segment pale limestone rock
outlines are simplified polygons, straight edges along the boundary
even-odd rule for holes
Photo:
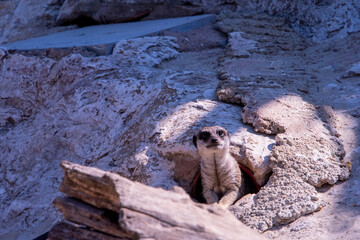
[[[171,37],[165,36],[163,37],[148,37],[126,40],[121,41],[116,44],[113,50],[113,55],[117,56],[119,61],[126,62],[131,65],[144,65],[152,67],[158,65],[165,60],[167,60],[175,57],[179,54],[177,50],[179,47],[176,42],[176,37]]]
[[[65,0],[60,9],[57,18],[57,24],[96,24],[115,23],[139,20],[144,20],[190,16],[206,13],[217,13],[225,9],[236,10],[236,5],[235,0],[213,0],[209,1],[195,0],[188,0],[186,1],[180,0],[114,0],[110,1],[90,0]]]
[[[246,58],[251,54],[251,52],[257,49],[257,42],[252,40],[246,39],[242,37],[243,33],[241,32],[231,32],[230,34],[229,32],[228,48],[229,54],[235,57],[239,57]]]
[[[7,53],[5,49],[1,49],[0,47],[0,62],[7,54]]]
[[[290,51],[287,55],[288,48],[279,50],[282,45],[277,40],[289,41],[295,36],[290,32],[281,34],[281,28],[276,27],[276,23],[269,23],[267,17],[251,16],[241,18],[230,14],[229,18],[219,18],[218,25],[226,31],[236,31],[240,30],[247,33],[247,38],[258,41],[258,36],[261,31],[280,35],[269,47],[259,43],[259,51],[245,59],[236,59],[229,53],[222,58],[220,74],[221,80],[217,90],[219,100],[242,105],[242,120],[253,125],[256,131],[275,135],[276,144],[272,146],[269,161],[272,174],[269,180],[259,193],[239,200],[231,209],[237,217],[249,225],[262,231],[266,231],[274,226],[291,222],[303,215],[320,210],[324,203],[315,189],[327,183],[332,184],[348,179],[350,174],[350,166],[343,161],[345,154],[343,145],[336,132],[332,126],[321,119],[322,112],[316,106],[305,100],[309,87],[311,78],[307,76],[303,67],[296,70],[286,61],[300,61]],[[273,65],[272,57],[280,53],[284,60],[281,65]],[[249,26],[240,24],[250,20],[253,24]],[[332,116],[322,117],[330,122]],[[266,26],[254,29],[251,26]],[[274,69],[278,69],[276,73],[272,71]],[[330,113],[335,111],[326,111]]]
[[[264,11],[272,15],[276,15],[287,16],[291,24],[298,32],[311,38],[316,41],[322,41],[331,38],[341,38],[352,32],[356,32],[360,30],[360,13],[359,15],[360,3],[356,0],[315,1],[289,0],[275,0],[270,3],[267,1],[256,1],[236,0],[238,6],[238,10],[247,11]]]
[[[60,7],[61,1],[57,0],[12,0],[8,1],[0,1],[0,43],[5,43],[34,37],[69,29],[72,27],[60,27],[56,26],[55,21],[57,15]]]
[[[255,179],[260,186],[264,185],[268,179],[269,175],[271,171],[269,159],[270,154],[275,143],[274,139],[260,134],[256,134],[251,131],[249,131],[248,127],[246,127],[232,134],[231,139],[231,152],[237,161],[250,169],[253,173]]]
[[[275,168],[273,174],[270,178],[268,183],[261,189],[259,193],[246,196],[235,203],[230,209],[240,220],[249,226],[256,228],[260,231],[264,231],[274,226],[291,222],[303,215],[308,214],[321,209],[321,201],[319,201],[317,192],[313,186],[311,186],[298,177],[295,170],[286,170],[279,168]]]
[[[360,76],[360,62],[358,63],[353,64],[351,68],[343,75],[343,78],[358,76]]]
[[[49,205],[56,194],[56,190],[61,174],[57,169],[59,162],[65,158],[81,163],[99,165],[105,168],[118,166],[118,171],[131,178],[152,185],[164,185],[168,188],[176,184],[171,177],[171,164],[150,150],[146,157],[140,152],[147,152],[147,147],[136,144],[144,140],[142,136],[149,132],[144,125],[139,125],[138,136],[134,135],[136,122],[151,116],[151,112],[161,104],[161,82],[153,77],[155,68],[136,65],[136,58],[145,56],[133,55],[134,63],[129,63],[115,55],[105,57],[87,58],[77,54],[72,54],[57,61],[42,57],[27,57],[17,54],[7,54],[1,61],[1,72],[5,74],[0,79],[1,88],[0,93],[2,109],[6,112],[1,116],[0,153],[2,157],[1,168],[4,173],[3,180],[0,184],[1,198],[0,212],[8,213],[0,216],[0,236],[8,236],[16,233],[24,238],[22,230],[28,228],[23,224],[30,224],[33,229],[41,229],[45,232],[59,217]],[[157,51],[160,55],[152,55],[153,62],[149,62],[149,66],[164,59],[160,47]],[[20,202],[31,202],[31,205],[10,205],[15,198]],[[177,50],[169,51],[170,47],[164,47],[164,52],[171,51],[170,55],[165,54],[167,59]],[[16,216],[28,219],[29,223],[18,220]],[[140,153],[131,158],[138,149]],[[131,44],[127,44],[128,50],[131,51]],[[15,214],[22,211],[23,215]],[[142,44],[147,44],[145,39]]]

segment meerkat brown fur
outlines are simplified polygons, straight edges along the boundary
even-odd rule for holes
[[[193,142],[196,147],[198,152],[201,157],[200,164],[202,185],[203,189],[203,196],[208,204],[219,202],[219,204],[227,207],[234,203],[239,197],[243,195],[244,187],[242,183],[242,178],[241,171],[237,162],[230,154],[230,138],[229,133],[225,128],[218,126],[211,127],[203,127],[193,138]]]

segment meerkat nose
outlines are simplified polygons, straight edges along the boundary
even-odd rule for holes
[[[219,141],[215,138],[213,139],[211,139],[212,144],[213,143],[217,143]]]

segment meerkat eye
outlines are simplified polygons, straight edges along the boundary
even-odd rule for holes
[[[223,130],[219,130],[218,132],[217,130],[217,134],[222,137],[223,135],[224,137],[225,133]]]
[[[199,138],[202,140],[208,140],[210,137],[210,133],[208,132],[202,132],[199,134]]]

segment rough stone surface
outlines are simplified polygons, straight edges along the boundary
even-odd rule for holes
[[[72,28],[71,26],[63,27],[56,26],[55,22],[62,0],[45,0],[47,1],[39,0],[9,0],[9,1],[0,1],[0,43],[12,42],[18,40],[26,39],[31,37],[44,35]]]
[[[147,65],[153,67],[158,65],[165,60],[167,60],[176,57],[178,53],[176,49],[180,47],[176,43],[177,38],[173,37],[145,37],[145,38],[126,40],[121,41],[116,44],[113,50],[113,54],[119,57],[119,61],[126,62],[130,65]]]
[[[45,53],[53,58],[8,53],[3,50],[0,70],[7,73],[1,78],[1,101],[4,111],[1,120],[1,153],[4,158],[0,165],[4,176],[1,185],[1,208],[5,214],[1,216],[1,237],[24,239],[30,236],[35,237],[48,230],[59,217],[50,204],[57,195],[56,191],[61,175],[57,168],[60,161],[64,159],[71,159],[76,162],[113,170],[129,178],[149,185],[168,189],[175,185],[179,185],[189,190],[198,165],[195,148],[191,143],[192,136],[202,126],[208,124],[222,124],[234,134],[235,145],[234,154],[241,160],[243,155],[248,156],[245,164],[253,169],[267,159],[270,152],[266,146],[275,143],[273,139],[255,133],[248,127],[241,123],[241,107],[217,102],[215,94],[215,89],[218,83],[217,72],[217,56],[221,55],[222,49],[203,50],[201,55],[196,52],[178,53],[174,37],[148,37],[119,42],[110,56],[95,57],[78,54],[62,55],[60,51]],[[260,142],[266,145],[240,151],[239,146],[243,149],[244,141]],[[261,182],[265,182],[263,173],[256,178]],[[24,223],[15,217],[29,219]],[[203,49],[200,41],[197,48]],[[270,170],[263,168],[262,172]],[[252,166],[252,159],[256,159]],[[32,227],[28,230],[27,224]]]
[[[122,136],[126,134],[141,117],[154,102],[162,102],[158,95],[161,90],[161,82],[152,80],[154,69],[146,66],[138,67],[136,62],[147,56],[144,52],[141,56],[135,54],[131,57],[135,64],[128,63],[116,54],[106,58],[86,58],[79,55],[70,55],[57,61],[46,58],[34,57],[26,57],[16,54],[10,54],[3,58],[1,64],[2,72],[7,74],[1,78],[1,103],[6,111],[2,116],[1,124],[1,154],[4,160],[0,163],[3,175],[1,183],[1,208],[4,213],[1,217],[2,233],[11,230],[3,225],[11,224],[13,231],[21,235],[18,229],[22,229],[32,221],[32,229],[38,228],[43,229],[49,228],[57,216],[52,214],[48,210],[56,189],[60,176],[56,167],[61,159],[67,158],[82,163],[101,165],[107,167],[114,166],[114,161],[120,164],[120,159],[129,159],[120,157],[122,149],[127,149],[127,153],[137,148],[135,142],[131,142],[130,138],[120,140]],[[136,167],[130,160],[125,163],[124,174],[137,173]],[[155,174],[157,180],[163,184],[173,185],[161,179],[160,174]],[[39,218],[40,212],[49,212],[48,219]],[[29,219],[25,222],[16,220],[16,215],[23,219]],[[140,142],[142,136],[131,136]],[[157,162],[149,173],[155,173]],[[119,151],[113,156],[108,156],[110,152]],[[141,178],[145,181],[147,174],[143,173]],[[165,174],[168,168],[160,170]],[[157,49],[158,54],[161,55],[161,49]],[[47,191],[46,198],[42,192]],[[174,42],[169,41],[171,48]],[[130,43],[127,49],[131,49]],[[149,62],[150,67],[154,64]],[[15,204],[21,202],[25,204]]]
[[[159,38],[163,43],[159,44],[152,39],[127,41],[122,43],[124,53],[132,55],[131,59],[123,58],[120,52],[100,57],[89,48],[51,49],[45,51],[17,52],[0,50],[0,112],[0,172],[0,239],[32,239],[44,233],[61,218],[50,204],[57,195],[57,189],[62,175],[58,169],[59,162],[64,159],[117,172],[128,178],[152,186],[168,189],[177,184],[188,190],[195,173],[198,158],[191,143],[192,136],[202,125],[219,124],[228,128],[232,134],[232,151],[236,158],[254,171],[257,182],[266,184],[258,194],[247,196],[230,210],[250,226],[263,230],[266,237],[280,239],[357,239],[359,234],[359,145],[360,89],[358,76],[342,78],[351,67],[360,61],[359,47],[360,39],[359,32],[340,40],[334,38],[320,44],[310,44],[286,24],[286,20],[261,14],[235,13],[221,14],[217,25],[224,33],[241,32],[241,38],[234,38],[226,49],[215,48],[224,44],[224,37],[212,38],[208,28],[201,28],[189,46],[179,43],[178,49],[172,38]],[[256,48],[248,51],[248,58],[232,55],[229,46],[245,40],[256,41]],[[185,42],[186,33],[176,32],[171,35]],[[201,36],[215,41],[204,45]],[[137,50],[138,46],[147,46],[145,53]],[[352,173],[347,181],[340,182],[348,177],[350,167]],[[0,4],[8,4],[13,1],[4,1]],[[267,177],[271,174],[270,181],[266,183]]]
[[[241,199],[237,202],[230,209],[242,222],[261,231],[264,231],[274,226],[288,223],[293,221],[303,215],[305,215],[321,209],[321,202],[315,188],[306,183],[300,178],[297,175],[296,170],[293,169],[284,171],[283,169],[279,168],[277,169],[273,169],[274,173],[269,180],[266,186],[261,189],[259,193],[255,194],[250,194]]]
[[[57,19],[57,24],[66,24],[73,23],[82,24],[86,24],[103,23],[116,23],[120,22],[138,20],[140,19],[145,20],[176,17],[189,16],[204,13],[214,13],[226,9],[236,10],[235,0],[223,0],[201,1],[194,0],[190,1],[175,0],[125,0],[117,0],[106,2],[99,0],[83,0],[79,1],[69,0],[65,0],[60,9]]]
[[[351,68],[343,75],[344,78],[358,76],[360,76],[360,62],[358,63],[353,64]]]
[[[114,1],[84,0],[77,1],[71,0],[48,0],[44,1],[34,0],[9,0],[0,2],[0,43],[6,43],[43,35],[81,26],[139,20],[145,20],[185,16],[207,13],[218,13],[223,10],[236,10],[251,12],[264,12],[279,16],[286,17],[291,25],[296,31],[317,41],[321,41],[331,38],[346,37],[349,33],[360,31],[360,5],[357,0],[315,1],[290,0],[258,1],[230,0],[189,0],[185,1],[179,0],[175,1],[169,0],[118,0]],[[282,45],[298,45],[295,43],[289,42]],[[68,26],[59,26],[59,24],[68,24]]]
[[[311,38],[316,41],[322,41],[329,38],[341,38],[350,33],[357,32],[360,30],[360,3],[356,0],[347,1],[347,0],[324,1],[300,0],[290,0],[258,1],[235,0],[238,5],[238,9],[243,11],[247,10],[258,11],[266,11],[271,15],[275,15],[287,17],[291,25],[299,32]]]
[[[244,58],[249,57],[251,51],[257,49],[257,42],[253,40],[249,40],[242,37],[243,32],[230,32],[229,35],[228,49],[230,53],[228,54],[237,57],[242,57]]]
[[[306,42],[294,33],[278,26],[281,19],[270,23],[265,15],[251,16],[252,25],[243,25],[239,23],[250,20],[247,15],[241,17],[226,13],[219,17],[218,27],[225,32],[231,30],[236,32],[240,30],[246,32],[248,40],[257,39],[264,25],[268,26],[263,31],[271,32],[273,36],[281,36],[278,42],[279,37],[268,38],[271,42],[266,45],[259,44],[259,49],[245,59],[241,56],[235,56],[231,52],[226,54],[222,59],[220,72],[222,80],[217,88],[217,95],[220,100],[243,105],[242,112],[242,120],[253,125],[256,131],[275,135],[276,144],[272,149],[270,156],[270,162],[272,173],[270,180],[255,196],[242,199],[231,208],[237,216],[251,226],[264,231],[274,226],[293,221],[303,215],[319,210],[322,203],[315,189],[325,184],[334,184],[339,181],[348,179],[350,174],[350,165],[343,160],[345,153],[343,145],[335,130],[322,120],[320,111],[312,104],[306,101],[312,79],[305,71],[304,65],[298,69],[294,68],[295,63],[304,61],[287,48],[280,49],[282,42],[287,42],[287,38],[299,38],[298,42],[303,42],[301,49],[298,45],[297,51],[306,49]],[[234,43],[229,41],[230,49]],[[256,62],[260,63],[255,66],[250,66]],[[237,43],[241,44],[243,40],[239,39]],[[281,76],[273,74],[281,72]],[[280,58],[281,63],[275,63]],[[256,71],[256,75],[252,74]]]

